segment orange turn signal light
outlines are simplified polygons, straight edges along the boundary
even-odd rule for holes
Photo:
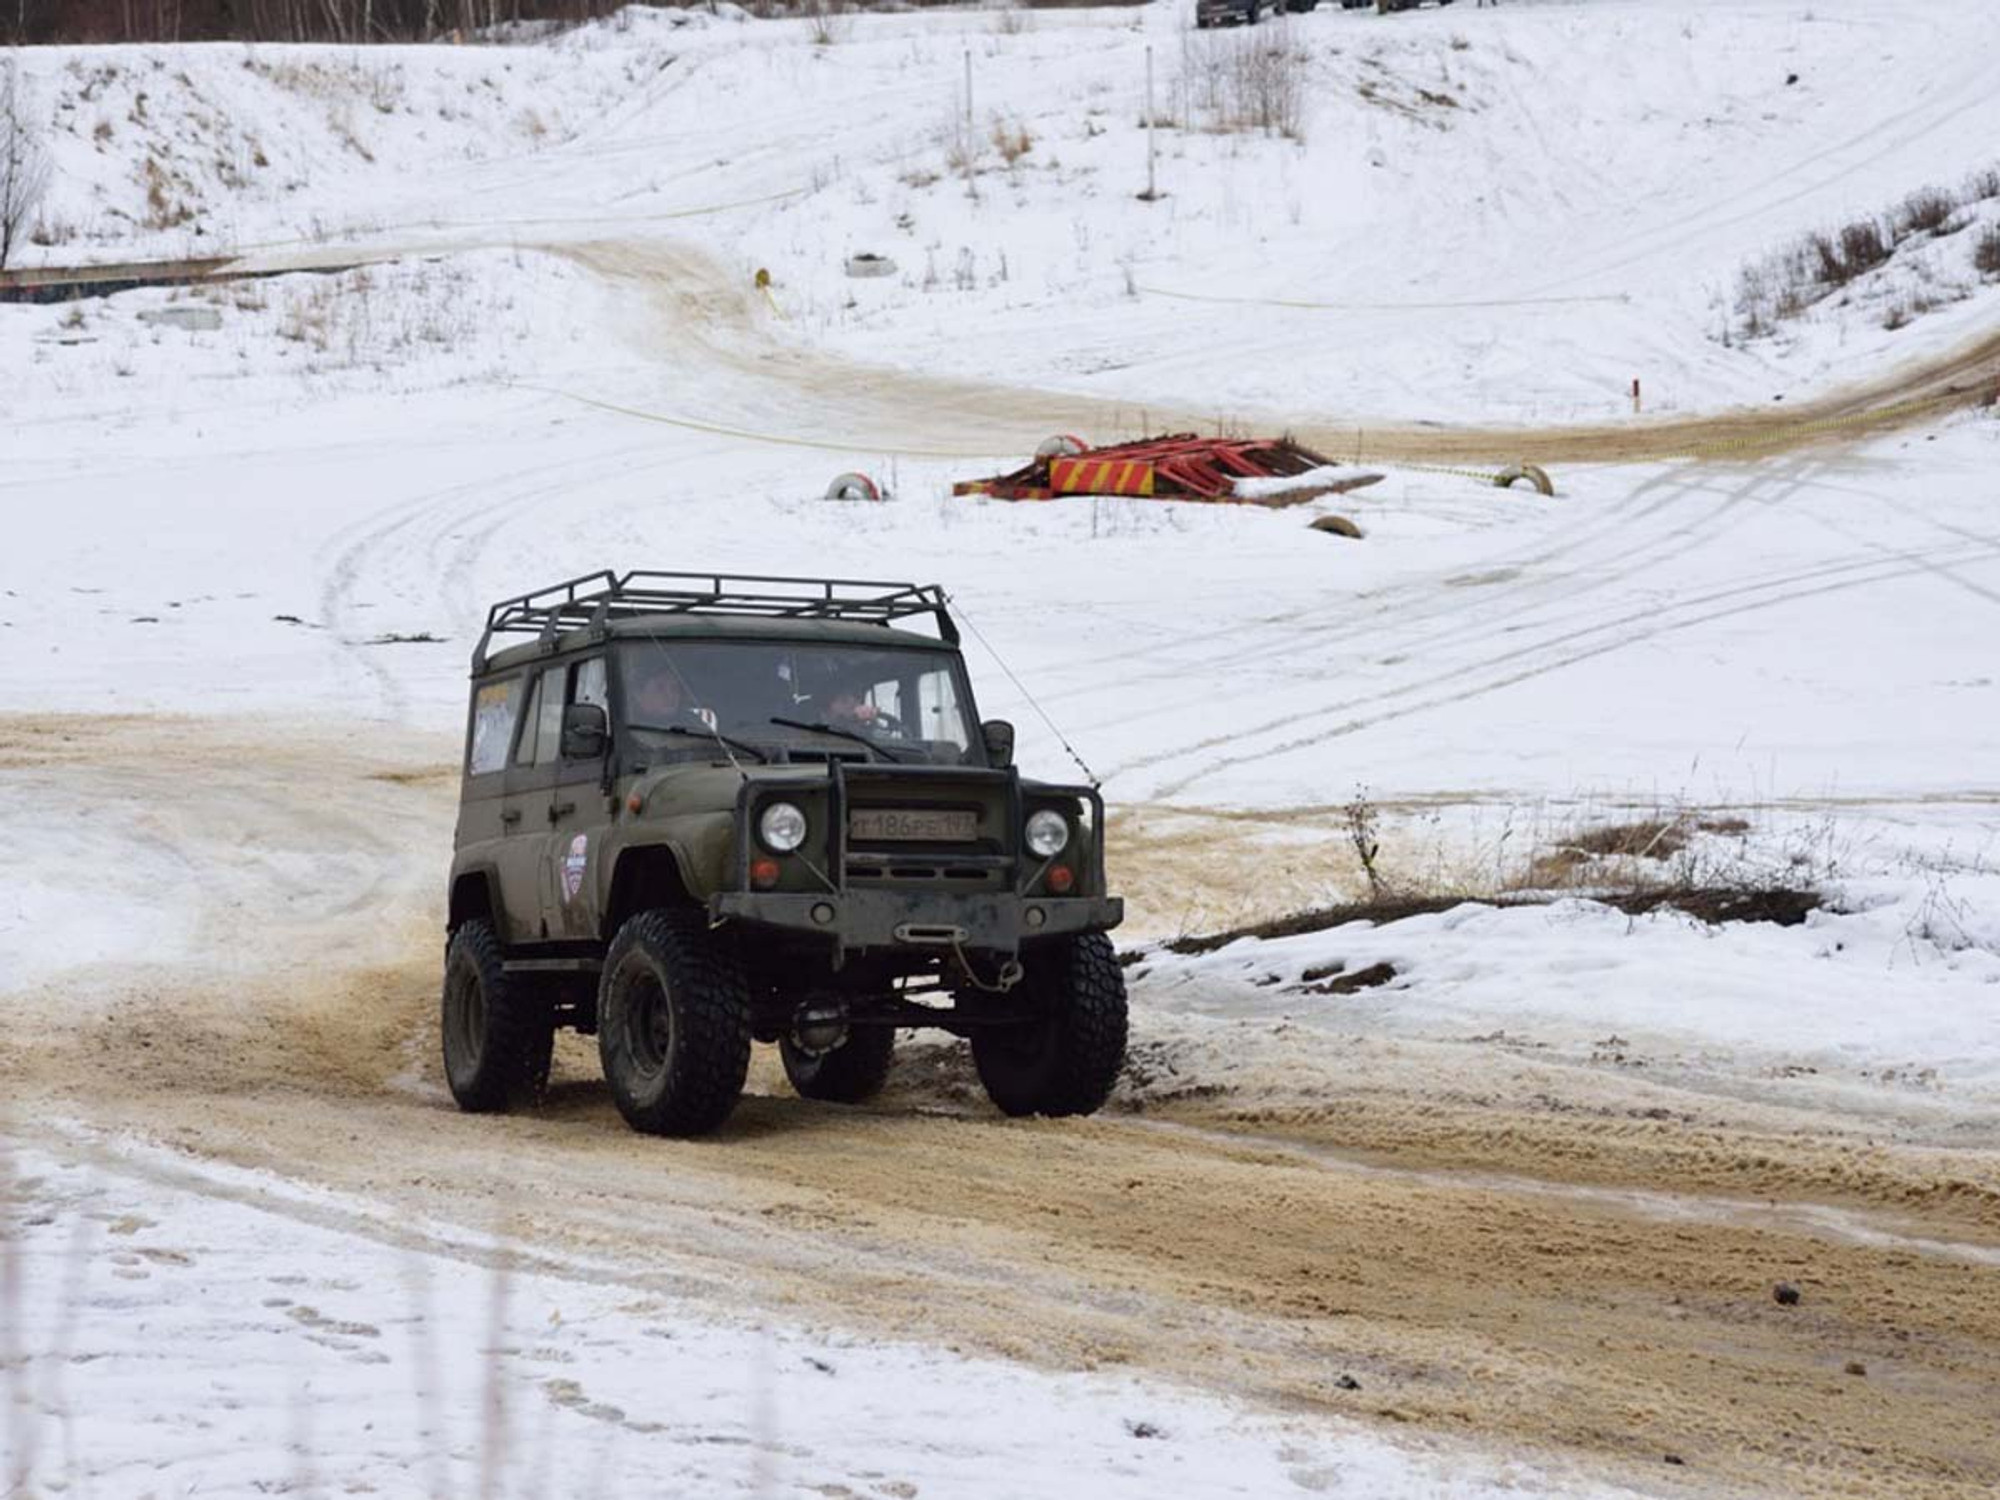
[[[769,890],[777,884],[780,876],[780,866],[775,859],[761,857],[752,861],[750,868],[750,880],[753,887],[760,890]]]
[[[1066,865],[1055,865],[1049,869],[1045,878],[1048,889],[1058,894],[1063,894],[1071,890],[1075,882],[1074,872]]]

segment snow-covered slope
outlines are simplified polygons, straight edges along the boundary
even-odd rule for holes
[[[1821,306],[1777,338],[1741,338],[1741,272],[1805,234],[1892,210],[1919,187],[1958,188],[2000,158],[2000,112],[1984,61],[2000,43],[2000,17],[1974,0],[1905,4],[1544,2],[1469,14],[1462,6],[1387,17],[1329,7],[1248,33],[1194,33],[1181,3],[1131,10],[846,17],[821,46],[810,23],[643,9],[550,42],[500,48],[50,50],[27,59],[56,143],[58,182],[37,256],[322,252],[355,242],[471,244],[697,230],[744,286],[759,267],[777,281],[769,316],[784,336],[859,358],[1215,412],[1544,421],[1625,414],[1636,377],[1649,412],[1705,410],[1850,378],[1858,366],[1932,350],[1983,327],[1996,295],[1964,232],[1910,257],[1889,293]],[[1152,53],[1161,197],[1146,203],[1147,52]],[[896,276],[854,281],[844,264],[857,251],[893,257]],[[1990,197],[1972,199],[1961,225],[2000,216]],[[1892,330],[1887,307],[1940,306]]]

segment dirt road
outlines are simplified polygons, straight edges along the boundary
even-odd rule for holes
[[[543,246],[640,295],[653,309],[653,326],[635,322],[633,336],[679,361],[695,353],[705,380],[700,410],[666,410],[641,390],[563,390],[566,395],[610,404],[639,417],[811,445],[821,442],[850,449],[931,453],[906,447],[914,413],[924,413],[927,431],[951,434],[946,458],[1028,450],[1053,431],[1123,434],[1139,416],[1132,403],[851,364],[781,337],[748,283],[695,246],[657,239]],[[1681,458],[1744,459],[1880,434],[2000,400],[2000,332],[1931,358],[1899,365],[1846,387],[1807,400],[1672,419],[1524,429],[1374,421],[1367,413],[1317,409],[1243,413],[1241,418],[1279,428],[1330,454],[1382,463],[1437,464],[1496,469],[1512,462],[1646,462]],[[1145,417],[1153,430],[1210,430],[1215,412],[1152,404]]]
[[[813,1324],[908,1337],[1064,1369],[1129,1367],[1294,1412],[1346,1414],[1412,1434],[1535,1447],[1649,1488],[1924,1496],[1989,1495],[2000,1481],[2000,1445],[1990,1421],[2000,1356],[2000,1155],[1879,1120],[1861,1125],[1467,1045],[1359,1038],[1313,1066],[1339,1090],[1284,1089],[1190,1072],[1177,1026],[1136,983],[1134,1064],[1111,1112],[1085,1122],[1004,1122],[988,1108],[957,1048],[907,1047],[886,1098],[862,1111],[799,1102],[761,1056],[745,1104],[720,1138],[695,1144],[642,1139],[622,1129],[597,1079],[589,1042],[567,1038],[546,1108],[508,1119],[460,1117],[443,1097],[434,1063],[435,873],[443,864],[454,783],[438,746],[264,738],[255,726],[129,720],[4,729],[0,765],[39,793],[97,800],[139,767],[190,790],[160,830],[188,863],[183,897],[203,934],[176,963],[106,964],[14,994],[0,1056],[18,1134],[77,1143],[79,1126],[157,1138],[188,1163],[183,1170],[106,1158],[108,1171],[169,1172],[284,1213],[340,1215],[355,1232],[469,1256],[440,1242],[444,1228],[506,1229],[534,1256],[648,1289],[675,1289]],[[344,873],[332,901],[255,895],[260,877],[228,870],[246,849],[273,867],[311,848]],[[343,1195],[344,1209],[261,1193],[211,1164],[245,1165]],[[314,796],[241,797],[227,780],[257,762],[275,787],[310,766]],[[1137,875],[1151,856],[1142,822],[1125,858]],[[231,806],[227,837],[202,837],[221,802]],[[1802,1288],[1796,1307],[1772,1300],[1780,1279]]]

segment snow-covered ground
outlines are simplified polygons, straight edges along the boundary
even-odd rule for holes
[[[1445,1445],[1396,1447],[1353,1423],[1298,1424],[1114,1374],[1048,1375],[917,1346],[817,1337],[779,1326],[719,1322],[687,1278],[551,1257],[506,1232],[510,1209],[498,1204],[493,1234],[471,1237],[421,1223],[382,1224],[368,1206],[248,1173],[192,1168],[165,1152],[82,1141],[0,1157],[13,1222],[1,1244],[0,1360],[7,1366],[6,1473],[12,1492],[158,1496],[284,1493],[483,1496],[840,1495],[882,1500],[1011,1494],[1259,1496],[1326,1492],[1375,1497],[1615,1496],[1630,1493],[1533,1465],[1486,1460]]]
[[[2000,680],[1992,652],[2000,547],[1989,504],[2000,422],[1973,412],[1900,437],[1752,462],[1562,467],[1554,500],[1418,469],[1304,509],[952,500],[951,481],[1012,467],[1085,396],[1101,437],[1141,431],[1159,408],[1323,426],[1348,419],[1622,420],[1636,375],[1651,413],[1769,402],[1941,350],[1991,325],[2000,294],[1958,265],[1993,201],[1921,251],[1969,295],[1894,331],[1880,314],[1906,264],[1761,339],[1724,341],[1740,269],[1797,238],[2000,158],[1999,16],[1985,3],[1515,3],[1383,17],[1329,7],[1252,34],[1298,51],[1299,136],[1205,130],[1204,83],[1247,38],[1188,33],[1187,8],[854,16],[817,46],[806,23],[647,9],[541,44],[495,48],[71,48],[22,54],[55,133],[48,261],[246,253],[257,266],[359,265],[58,306],[0,306],[0,995],[89,1017],[155,972],[205,983],[266,961],[233,935],[326,940],[356,911],[427,928],[446,855],[466,658],[489,599],[605,565],[939,578],[963,606],[983,712],[1018,721],[1025,765],[1062,772],[1058,723],[1131,821],[1135,944],[1270,912],[1273,888],[1331,901],[1361,890],[1342,806],[1375,808],[1387,873],[1407,890],[1494,893],[1579,829],[1694,810],[1747,826],[1696,848],[1704,870],[1824,888],[1834,907],[1789,930],[1622,916],[1586,902],[1444,914],[1141,961],[1136,1036],[1216,1085],[1337,1091],[1348,1041],[1520,1051],[1723,1096],[1842,1109],[1885,1130],[1990,1151],[2000,1060]],[[1025,1493],[1555,1493],[1563,1477],[1242,1412],[1141,1381],[1028,1372],[930,1351],[730,1324],[695,1299],[532,1256],[499,1281],[492,1246],[400,1241],[281,1181],[226,1182],[123,1145],[22,1146],[9,1372],[43,1463],[108,1493],[215,1491],[352,1478],[398,1494],[478,1487],[497,1401],[544,1473],[678,1474],[694,1489],[989,1494],[995,1464]],[[219,785],[134,726],[129,769],[99,715],[243,726]],[[313,762],[339,744],[437,780],[367,803]],[[1399,977],[1353,996],[1302,994],[1305,971],[1385,961]],[[1145,49],[1154,51],[1162,199],[1145,203]],[[887,504],[828,504],[826,479],[859,465],[890,481]],[[202,1428],[157,1373],[163,1348],[211,1412]],[[213,333],[147,321],[168,306],[219,311]],[[1326,511],[1360,522],[1358,543],[1305,529]],[[893,256],[895,276],[847,278],[857,252]],[[971,56],[972,189],[959,125]]]

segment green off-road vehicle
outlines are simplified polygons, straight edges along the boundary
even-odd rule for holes
[[[934,1027],[968,1038],[979,1078],[1007,1114],[1085,1114],[1104,1103],[1122,1063],[1127,1030],[1125,985],[1106,932],[1122,919],[1122,902],[1105,892],[1103,803],[1094,788],[1024,781],[1012,765],[1012,726],[979,720],[946,597],[936,586],[639,572],[582,577],[494,605],[473,661],[466,753],[450,889],[441,1032],[448,1085],[465,1110],[496,1111],[540,1095],[558,1026],[597,1035],[603,1071],[625,1120],[641,1131],[692,1135],[720,1126],[741,1094],[753,1040],[778,1044],[791,1083],[807,1098],[856,1103],[882,1088],[897,1028]],[[901,626],[928,619],[936,635]]]

